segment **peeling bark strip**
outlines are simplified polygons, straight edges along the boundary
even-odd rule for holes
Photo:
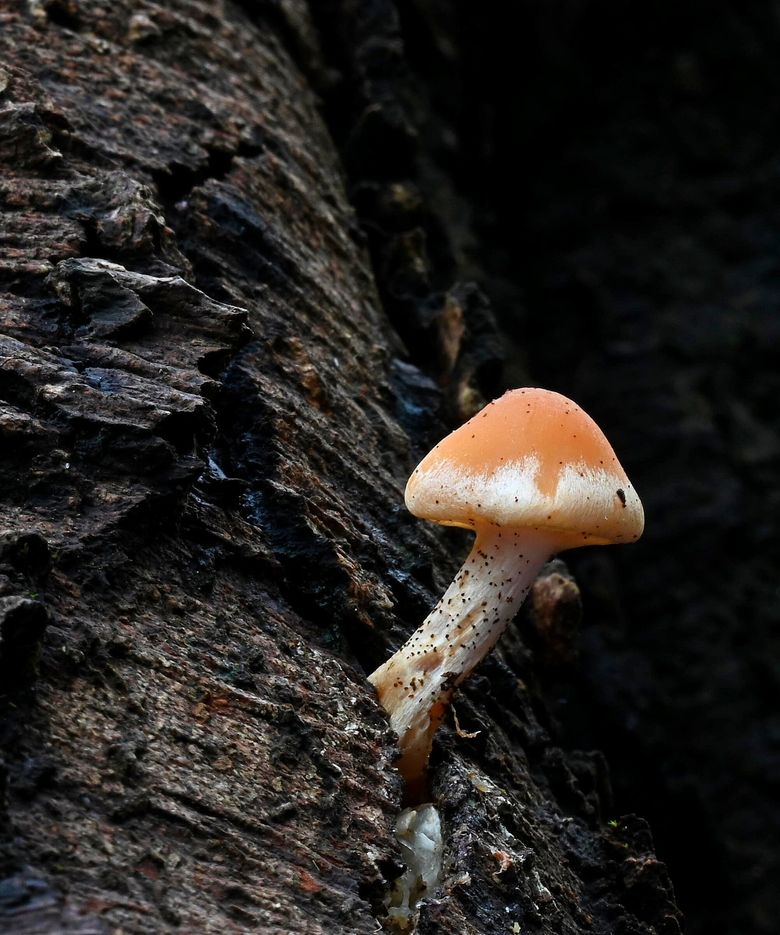
[[[401,511],[403,485],[425,430],[436,423],[440,390],[414,366],[379,303],[370,262],[345,193],[344,172],[309,85],[331,69],[304,3],[248,5],[28,1],[0,11],[0,497],[0,932],[374,933],[391,880],[402,870],[391,827],[400,806],[392,733],[365,677],[419,622],[431,603],[434,574],[452,562],[448,547]],[[466,699],[461,715],[483,723],[478,742],[446,734],[435,784],[445,819],[445,883],[421,914],[420,932],[493,932],[515,922],[545,932],[677,932],[670,886],[636,820],[607,831],[599,823],[607,786],[600,760],[564,755],[537,717],[544,707],[526,657],[517,650],[476,707]],[[488,322],[482,297],[456,284],[428,317],[435,335],[432,368],[442,362],[464,407],[475,363],[461,348],[462,335]],[[354,55],[393,26],[393,7],[379,3],[373,27],[346,4],[357,30]]]

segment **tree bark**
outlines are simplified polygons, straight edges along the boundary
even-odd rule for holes
[[[359,184],[367,153],[403,176],[420,140],[403,107],[396,23],[389,3],[327,4],[342,20],[328,33],[322,10],[302,3],[78,3],[74,0],[28,0],[0,12],[0,187],[3,254],[0,269],[0,494],[0,683],[2,719],[0,932],[371,933],[378,929],[389,884],[402,868],[391,830],[402,800],[392,733],[366,677],[421,622],[459,562],[466,542],[406,516],[401,492],[410,469],[439,433],[473,409],[490,389],[499,342],[480,291],[451,277],[456,261],[426,262],[414,218],[437,209],[391,178]],[[538,645],[533,659],[517,631],[468,685],[456,707],[476,739],[444,727],[434,753],[433,789],[446,826],[443,886],[421,908],[419,932],[674,933],[680,930],[671,887],[641,819],[611,821],[607,772],[600,755],[562,750],[543,697],[571,665],[569,632],[578,612],[578,588],[559,564],[538,582],[524,634]],[[399,231],[370,251],[352,202]],[[317,94],[332,102],[327,125]]]

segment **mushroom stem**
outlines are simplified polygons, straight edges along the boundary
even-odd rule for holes
[[[468,558],[439,602],[420,627],[390,659],[369,676],[398,736],[401,753],[398,768],[406,780],[408,797],[413,800],[416,790],[422,791],[433,735],[441,722],[456,686],[463,682],[495,644],[521,605],[542,566],[556,551],[553,537],[543,532],[484,524],[477,528],[477,536]]]

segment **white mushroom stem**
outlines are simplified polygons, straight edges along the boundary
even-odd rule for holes
[[[554,536],[548,532],[485,525],[477,528],[477,537],[468,558],[440,601],[421,626],[401,648],[369,677],[390,717],[391,725],[399,737],[401,756],[398,767],[410,788],[422,786],[433,735],[443,717],[455,687],[464,681],[495,644],[521,605],[542,566],[558,549]]]

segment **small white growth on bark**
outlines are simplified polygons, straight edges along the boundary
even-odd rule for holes
[[[441,822],[436,807],[430,803],[403,810],[398,817],[395,832],[407,869],[395,882],[388,901],[388,920],[396,931],[405,932],[412,930],[420,901],[433,893],[441,878],[443,848]]]

